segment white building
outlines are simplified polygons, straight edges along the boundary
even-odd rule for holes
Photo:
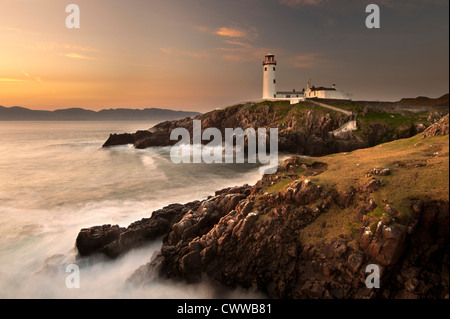
[[[277,63],[275,59],[273,54],[269,54],[265,56],[265,60],[263,63],[264,72],[263,75],[263,99],[275,99],[277,91],[276,90],[276,67]]]
[[[323,99],[351,100],[351,96],[343,91],[338,90],[334,84],[331,88],[319,87],[311,86],[309,81],[307,85],[307,89],[288,91],[276,91],[276,70],[277,62],[273,54],[267,54],[263,63],[263,99],[268,100],[289,100],[291,104],[295,104],[308,98]]]

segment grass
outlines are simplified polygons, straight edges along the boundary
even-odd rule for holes
[[[285,178],[287,179],[283,179],[279,182],[265,189],[265,192],[270,193],[276,193],[286,189],[286,187],[294,181],[294,179],[292,178]]]
[[[354,112],[352,113],[358,114],[362,113],[364,109],[364,107],[360,105],[352,103],[335,103],[327,101],[327,105],[328,104],[332,106],[340,108],[344,110]]]
[[[405,132],[409,132],[412,126],[421,123],[426,124],[428,114],[403,114],[389,113],[368,109],[366,113],[359,104],[332,104],[335,106],[359,114],[358,119],[359,130],[355,133],[367,138],[387,130],[387,134],[383,133],[388,140],[397,139],[393,142],[387,142],[370,148],[315,158],[303,158],[304,163],[311,167],[312,162],[323,162],[329,167],[322,174],[310,178],[316,185],[321,185],[326,189],[334,189],[340,192],[357,192],[352,206],[344,209],[335,205],[317,217],[315,221],[299,231],[299,239],[302,244],[315,244],[325,239],[331,239],[344,235],[350,246],[358,247],[357,239],[362,225],[356,214],[360,207],[367,204],[367,199],[371,198],[378,206],[374,211],[368,214],[370,228],[374,231],[380,219],[386,223],[408,223],[413,213],[411,208],[413,200],[434,201],[448,201],[449,187],[449,136],[439,136],[423,140],[421,135],[405,139],[398,139]],[[332,119],[343,115],[305,101],[292,105],[287,101],[265,101],[251,105],[236,105],[242,110],[249,110],[256,113],[260,112],[269,117],[282,129],[293,119],[300,119],[312,111],[317,115],[329,115]],[[312,168],[303,168],[299,166],[292,170],[280,172],[263,183],[261,193],[255,197],[256,208],[264,201],[262,194],[283,192],[290,183],[311,173]],[[371,177],[366,177],[366,172],[374,168],[390,168],[391,176],[375,176],[376,179],[383,179],[383,186],[371,195],[358,193],[360,186],[369,181]],[[393,219],[386,214],[385,207],[387,203],[399,213]],[[272,210],[259,215],[258,223],[274,217]],[[374,124],[382,125],[382,129],[372,129]],[[374,143],[378,143],[378,136],[374,136]],[[265,113],[269,107],[269,114]]]
[[[365,172],[370,169],[388,167],[391,171],[391,176],[376,177],[383,180],[384,186],[376,192],[373,196],[379,206],[383,205],[381,199],[391,203],[391,206],[399,211],[399,218],[406,217],[411,209],[411,199],[418,199],[426,201],[432,200],[441,201],[448,200],[449,188],[449,136],[439,136],[423,140],[420,134],[412,138],[399,140],[370,148],[356,151],[346,154],[341,154],[320,158],[320,161],[328,162],[328,170],[319,177],[323,184],[345,190],[356,188],[365,181]],[[381,213],[376,210],[374,215],[379,218]]]
[[[404,123],[410,123],[415,122],[422,121],[426,122],[428,114],[411,114],[405,115],[396,113],[392,113],[376,112],[370,108],[365,118],[369,121],[382,121],[387,124],[393,126],[401,126],[406,124]]]
[[[380,220],[389,223],[407,223],[413,213],[411,208],[414,200],[433,201],[448,201],[449,187],[449,136],[438,136],[422,140],[421,134],[411,138],[398,140],[373,147],[352,152],[329,155],[307,160],[326,163],[329,168],[321,174],[314,177],[314,183],[343,192],[357,191],[362,184],[369,181],[370,177],[366,177],[366,172],[374,168],[388,168],[392,171],[390,176],[373,176],[377,179],[383,179],[383,186],[375,192],[370,194],[366,193],[364,198],[358,195],[354,199],[354,203],[351,207],[344,209],[334,205],[326,212],[318,216],[316,220],[300,231],[299,239],[302,244],[315,244],[325,239],[331,239],[343,235],[353,239],[348,244],[357,248],[357,238],[362,225],[355,217],[358,209],[363,205],[367,205],[367,198],[373,199],[378,206],[374,211],[368,214],[370,221],[369,227],[375,231],[376,226]],[[274,193],[283,191],[294,180],[301,178],[307,170],[304,169],[288,173],[282,172],[274,184],[263,188],[263,192]],[[399,212],[394,220],[388,216],[384,208],[388,204]],[[262,220],[271,218],[271,213],[261,216]]]
[[[302,102],[295,104],[291,105],[289,101],[266,101],[250,106],[248,109],[256,112],[265,108],[269,106],[271,116],[274,116],[275,121],[278,123],[281,129],[286,122],[288,118],[301,118],[307,115],[308,111],[313,111],[318,114],[323,115],[328,114],[333,117],[337,117],[341,115],[339,113],[308,102]]]
[[[357,238],[359,234],[359,223],[355,216],[354,212],[349,213],[349,209],[342,209],[335,205],[326,212],[319,215],[317,219],[306,227],[300,231],[299,240],[304,246],[310,244],[314,245],[324,240],[330,240],[334,238],[337,238],[341,235],[351,238],[348,243],[348,245],[356,248],[357,242]]]

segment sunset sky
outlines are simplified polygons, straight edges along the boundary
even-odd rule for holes
[[[381,1],[341,0],[61,0],[0,0],[0,105],[52,110],[61,108],[78,107],[95,110],[120,107],[135,108],[155,107],[198,111],[202,112],[244,101],[260,99],[262,92],[262,62],[266,53],[274,53],[278,62],[278,90],[303,89],[310,78],[315,85],[331,86],[335,82],[339,88],[353,94],[353,99],[392,100],[423,95],[437,98],[449,91],[449,0],[385,0]],[[367,29],[365,6],[371,2],[381,6],[381,29]],[[78,4],[81,11],[81,29],[67,29],[65,25],[67,4]]]

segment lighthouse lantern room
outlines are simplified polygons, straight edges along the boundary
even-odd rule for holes
[[[276,84],[276,67],[277,63],[273,54],[267,54],[263,63],[263,70],[264,74],[263,79],[263,99],[273,99],[277,97]]]

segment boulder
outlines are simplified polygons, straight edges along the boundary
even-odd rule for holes
[[[365,228],[360,237],[359,241],[361,249],[369,256],[375,259],[383,265],[387,266],[395,264],[401,256],[405,248],[407,231],[407,227],[399,225],[393,226],[386,226],[380,221],[378,224],[375,234],[372,233],[369,227]]]
[[[447,114],[447,115],[443,117],[436,123],[427,128],[423,133],[423,138],[427,138],[440,135],[448,135],[449,133],[449,114]]]
[[[117,225],[113,226],[109,225],[105,225],[101,226],[97,226],[89,228],[82,229],[79,233],[76,240],[76,246],[80,255],[83,256],[87,256],[97,252],[101,252],[104,248],[112,242],[118,239],[121,233],[125,232],[125,228],[121,228]]]

